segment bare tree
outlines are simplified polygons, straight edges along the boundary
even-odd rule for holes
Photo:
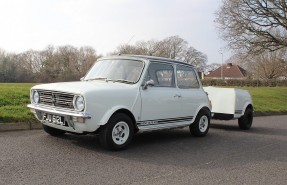
[[[37,51],[31,50],[24,52],[17,55],[18,59],[18,61],[21,61],[21,64],[23,68],[31,73],[36,73],[40,72],[43,67],[41,57],[42,59],[41,53]]]
[[[192,64],[197,70],[202,72],[204,71],[207,64],[207,56],[201,52],[192,47],[190,47],[184,51],[183,59],[182,61],[186,63]]]
[[[88,46],[79,48],[67,45],[65,46],[58,46],[60,47],[49,46],[45,49],[40,51],[30,50],[22,53],[16,54],[10,54],[0,49],[0,82],[50,82],[65,81],[78,80],[85,75],[88,70],[96,61],[100,57],[93,48]]]
[[[59,63],[57,60],[56,61],[54,56],[56,51],[56,50],[54,46],[50,45],[44,50],[40,52],[42,57],[42,62],[43,67],[40,72],[40,79],[38,79],[42,82],[56,82],[58,77],[60,73]]]
[[[4,50],[0,50],[0,82],[10,82],[11,78],[9,73],[13,71],[13,67],[14,67],[9,57]]]
[[[217,69],[222,65],[217,63],[211,63],[213,64],[206,65],[205,70],[206,73],[213,71]]]
[[[75,65],[74,68],[75,68],[77,72],[79,77],[83,77],[88,71],[95,62],[96,62],[98,58],[102,57],[101,55],[97,55],[96,50],[91,47],[87,46],[79,48],[78,53],[78,59],[76,63],[73,65]]]
[[[10,53],[6,53],[5,51],[1,50],[0,53],[0,82],[27,82],[31,80],[32,79],[30,74],[28,72],[19,61],[19,59],[18,55]]]
[[[248,69],[250,66],[250,62],[251,64],[254,60],[253,57],[254,59],[253,55],[249,55],[245,53],[238,52],[234,54],[224,62],[227,63],[232,63],[237,65],[245,69]]]
[[[178,36],[172,36],[163,40],[161,44],[163,48],[162,48],[164,52],[163,56],[166,57],[173,59],[182,59],[182,57],[184,54],[188,45],[187,41],[186,41]]]
[[[223,3],[219,10],[216,14],[216,21],[222,39],[227,41],[231,49],[240,50],[244,50],[254,54],[262,53],[265,51],[273,51],[281,49],[287,47],[287,0],[223,0]]]
[[[117,47],[116,51],[111,53],[112,54],[133,54],[144,55],[144,53],[139,52],[137,47],[133,45],[125,44],[123,45],[121,45]]]
[[[278,51],[266,53],[253,57],[253,61],[250,64],[248,68],[250,70],[253,72],[253,78],[258,79],[270,80],[271,79],[277,79],[282,76],[287,74],[287,61],[286,50],[278,50]]]
[[[248,72],[249,78],[266,80],[275,79],[276,79],[285,74],[286,76],[287,72],[287,53],[286,49],[283,49],[271,52],[267,52],[257,55],[251,55],[240,53],[238,53],[230,57],[227,61],[228,62],[234,63],[244,68]]]
[[[203,71],[203,69],[206,65],[207,61],[207,56],[201,52],[192,47],[188,47],[188,42],[178,36],[171,36],[159,41],[154,40],[144,41],[139,41],[134,45],[120,45],[117,49],[113,54],[121,53],[122,54],[126,54],[145,55],[163,57],[179,60],[194,65],[199,71]]]

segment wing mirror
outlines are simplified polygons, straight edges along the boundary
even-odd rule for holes
[[[148,86],[152,86],[150,87],[154,86],[154,82],[151,78],[151,80],[146,81],[143,86],[144,91],[146,89],[147,89]]]
[[[84,77],[83,77],[79,79],[81,80],[79,81],[84,81]]]

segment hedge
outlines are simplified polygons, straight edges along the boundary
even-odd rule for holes
[[[287,87],[287,80],[254,80],[246,79],[242,80],[236,79],[230,79],[226,80],[218,79],[203,79],[202,82],[203,86],[239,86],[244,87],[242,86],[251,87],[274,87],[278,86],[283,87]]]

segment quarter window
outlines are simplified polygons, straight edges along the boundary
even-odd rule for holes
[[[184,89],[195,88],[199,88],[199,83],[194,70],[193,69],[193,68],[186,66],[178,65],[177,68],[176,72],[177,76],[177,84],[179,88]]]

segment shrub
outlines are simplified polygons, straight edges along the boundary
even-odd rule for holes
[[[201,81],[204,86],[239,86],[244,87],[242,86],[249,87],[287,87],[287,80],[259,80],[245,79],[241,80],[237,79],[223,79],[225,80],[219,79],[205,79]]]

